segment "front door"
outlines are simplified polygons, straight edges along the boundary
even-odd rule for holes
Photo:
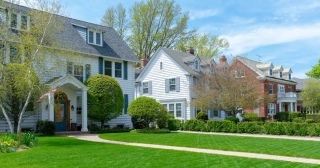
[[[66,117],[67,119],[66,114],[66,102],[58,102],[60,103],[56,103],[54,109],[55,107],[54,112],[54,117],[56,125],[56,131],[66,131]]]

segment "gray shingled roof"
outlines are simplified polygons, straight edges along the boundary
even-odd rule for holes
[[[298,90],[302,90],[305,86],[305,79],[302,79],[294,77],[291,79],[296,82],[297,82],[296,89]]]
[[[118,59],[126,60],[128,61],[139,62],[137,57],[126,43],[113,28],[99,25],[78,20],[63,16],[60,16],[57,18],[63,20],[63,30],[56,35],[57,40],[61,42],[65,48],[63,49],[72,49],[73,51],[91,55],[95,55],[105,57],[110,57]],[[82,26],[103,32],[103,46],[98,46],[89,44],[82,38],[78,32],[74,27],[73,24]],[[13,5],[12,8],[20,11],[27,12],[31,10],[26,7],[18,5]]]
[[[257,67],[257,65],[261,65],[261,63],[256,61],[251,60],[244,57],[238,56],[236,56],[235,59],[238,59],[240,61],[255,72],[260,76],[263,77],[261,76],[265,76],[263,72]]]
[[[205,74],[201,71],[199,72],[192,70],[194,69],[190,67],[185,63],[187,62],[191,62],[198,56],[194,55],[184,52],[182,52],[162,47],[158,49],[162,49],[165,52],[174,60],[183,68],[191,75],[198,76],[198,75],[202,75]],[[211,59],[210,58],[204,57],[199,56],[200,60],[200,66],[208,65],[211,61],[215,61]]]

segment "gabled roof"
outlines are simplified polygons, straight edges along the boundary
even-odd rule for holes
[[[283,73],[292,73],[292,72],[291,68],[284,68],[283,71]]]
[[[307,79],[294,78],[296,77],[292,78],[292,80],[297,82],[296,89],[296,90],[300,90],[301,91],[305,86],[305,80]]]
[[[80,53],[98,56],[105,57],[109,57],[128,61],[139,62],[137,57],[126,43],[121,37],[113,28],[78,20],[63,16],[58,15],[58,21],[60,20],[62,23],[63,29],[55,36],[57,40],[61,43],[64,48],[61,48],[68,50],[72,49],[72,51]],[[81,36],[78,32],[73,25],[78,25],[87,28],[89,28],[94,30],[103,32],[103,46],[99,46],[88,44]],[[28,12],[30,11],[30,8],[18,5],[12,5],[12,8],[19,11]]]
[[[256,67],[260,69],[264,69],[269,68],[273,69],[274,67],[272,63],[270,62],[268,63],[260,63],[256,64]]]
[[[215,60],[210,59],[210,58],[193,55],[185,52],[182,52],[166,48],[161,47],[159,50],[163,50],[165,52],[177,63],[183,68],[191,75],[197,76],[199,75],[203,75],[203,73],[202,71],[198,72],[193,70],[194,69],[186,64],[188,62],[193,62],[196,57],[199,57],[200,61],[200,66],[206,65]]]
[[[283,69],[282,65],[277,65],[279,66],[273,66],[275,67],[271,70],[276,71],[283,71]]]

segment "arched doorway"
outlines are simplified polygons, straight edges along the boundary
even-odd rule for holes
[[[70,101],[65,93],[61,91],[57,91],[54,95],[54,119],[56,126],[56,131],[65,131],[70,129],[70,108]]]

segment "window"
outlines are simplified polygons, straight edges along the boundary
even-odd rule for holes
[[[19,57],[18,48],[16,46],[12,45],[10,47],[10,62],[13,63],[19,63],[20,61],[19,60],[20,58]]]
[[[273,73],[272,69],[269,69],[269,75],[272,76],[273,74]]]
[[[97,32],[92,30],[88,30],[88,43],[90,44],[99,45],[97,46],[102,46],[102,34],[101,32]]]
[[[194,65],[194,69],[198,71],[199,69],[199,61],[197,60],[195,60]]]
[[[176,87],[175,80],[175,78],[171,79],[169,79],[169,86],[170,84],[169,89],[171,91],[175,91]]]
[[[166,107],[170,114],[174,115],[175,118],[181,118],[183,113],[182,110],[182,103],[180,102],[176,102],[174,103],[167,103],[161,104],[165,107]]]
[[[290,86],[288,86],[288,92],[292,92],[292,87]]]
[[[211,118],[215,118],[219,117],[219,111],[217,110],[209,110],[209,112],[208,117]]]
[[[9,19],[11,19],[10,23],[10,27],[15,28],[19,28],[17,27],[18,25],[18,18],[17,14],[13,13],[11,13],[11,18]]]
[[[160,62],[160,70],[164,69],[163,68],[163,64],[164,63]]]
[[[27,30],[27,16],[23,15],[21,17],[21,29],[23,30]]]
[[[278,93],[284,93],[285,92],[284,85],[278,85]]]
[[[79,65],[74,65],[74,77],[78,79],[79,81],[83,82],[83,78],[84,80],[83,75],[83,69],[84,71],[83,66]]]
[[[3,23],[1,24],[6,23],[7,14],[5,9],[0,8],[0,22]]]
[[[112,62],[110,61],[105,61],[105,75],[112,76]]]
[[[122,76],[122,64],[118,62],[115,62],[115,77],[121,78]]]
[[[288,79],[291,80],[291,74],[289,72],[288,77]]]
[[[268,114],[271,115],[275,115],[275,105],[276,104],[270,103],[268,105]]]
[[[282,72],[279,72],[279,78],[282,78]]]
[[[149,92],[149,91],[148,88],[149,90],[148,83],[150,82],[143,82],[143,94],[148,94]]]
[[[273,84],[269,84],[269,94],[273,94]]]

